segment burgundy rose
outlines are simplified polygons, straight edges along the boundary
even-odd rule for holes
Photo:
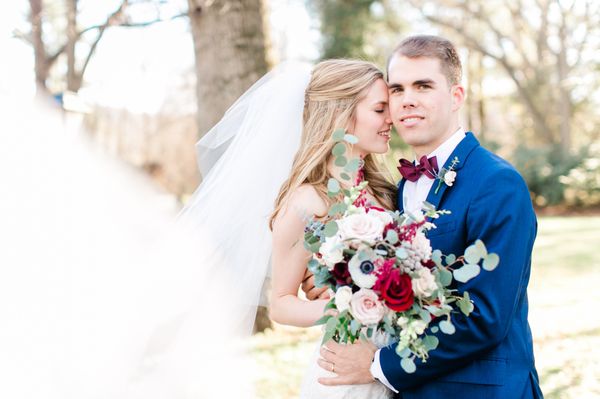
[[[414,297],[411,280],[410,276],[395,268],[390,268],[383,274],[379,278],[374,288],[374,290],[378,291],[380,299],[391,309],[395,311],[400,312],[410,309],[414,302]]]
[[[336,284],[343,285],[350,284],[352,280],[348,267],[347,263],[343,262],[339,262],[341,263],[336,263],[331,271],[332,276],[335,278]]]

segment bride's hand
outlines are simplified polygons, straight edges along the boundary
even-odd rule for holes
[[[318,299],[330,299],[330,294],[327,287],[315,287],[314,279],[314,275],[307,269],[306,269],[301,286],[302,291],[305,293],[307,299],[312,301]]]

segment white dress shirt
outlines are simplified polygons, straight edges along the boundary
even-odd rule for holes
[[[416,214],[421,211],[422,206],[427,197],[434,183],[436,181],[422,174],[416,182],[406,181],[403,189],[402,196],[404,212],[409,213]],[[459,143],[463,140],[466,135],[463,128],[459,128],[456,132],[437,148],[426,156],[429,158],[435,156],[437,159],[438,167],[441,169]],[[398,391],[389,383],[382,370],[380,362],[380,350],[377,350],[370,371],[374,378],[378,380],[393,391],[397,393]],[[419,160],[416,160],[417,165]]]

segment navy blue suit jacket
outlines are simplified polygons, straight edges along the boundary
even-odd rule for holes
[[[542,398],[534,362],[531,334],[527,319],[528,314],[527,287],[530,275],[531,255],[537,228],[537,223],[527,187],[521,176],[509,163],[480,146],[474,135],[469,132],[450,156],[445,167],[457,156],[460,162],[455,168],[457,175],[453,186],[442,185],[435,195],[436,180],[426,200],[437,208],[451,211],[451,215],[443,215],[436,222],[437,228],[428,233],[433,248],[448,254],[462,255],[467,247],[478,239],[482,240],[490,252],[498,253],[500,260],[498,267],[492,272],[484,271],[466,283],[457,285],[459,292],[468,291],[475,305],[475,310],[468,318],[458,311],[452,315],[456,331],[453,335],[435,334],[439,339],[439,347],[431,352],[426,364],[418,360],[416,373],[408,374],[400,367],[400,359],[395,352],[395,345],[381,349],[380,360],[383,372],[390,383],[402,393],[398,397],[405,399],[455,398],[468,399],[497,398],[501,399]],[[402,192],[404,185],[403,179],[399,184],[398,209],[403,211]]]

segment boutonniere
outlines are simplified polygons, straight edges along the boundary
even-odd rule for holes
[[[436,176],[436,180],[439,181],[434,194],[437,194],[440,188],[443,183],[450,187],[453,185],[456,178],[457,173],[454,169],[459,162],[458,156],[454,158],[448,168],[442,168]]]

